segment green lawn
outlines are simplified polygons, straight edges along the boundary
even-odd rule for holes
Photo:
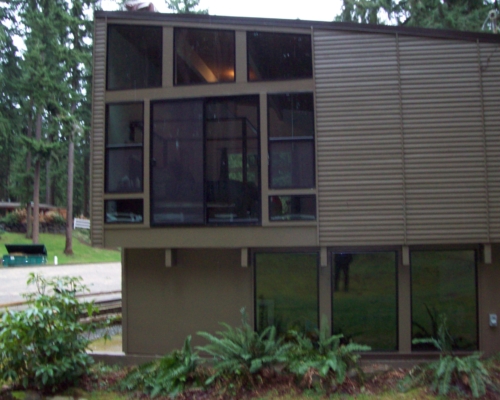
[[[78,239],[85,239],[85,234],[76,230],[73,235],[73,256],[66,256],[63,252],[65,245],[65,236],[60,234],[40,234],[40,238],[39,243],[45,245],[47,250],[48,256],[47,260],[49,264],[54,264],[54,256],[58,256],[58,264],[79,264],[92,263],[119,262],[121,259],[121,252],[117,249],[105,249],[92,247],[83,240]],[[7,232],[0,235],[0,255],[4,256],[7,252],[4,246],[6,244],[32,244],[31,240],[25,238],[25,234],[11,233]]]

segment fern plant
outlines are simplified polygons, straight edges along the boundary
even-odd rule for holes
[[[193,352],[191,345],[191,336],[187,336],[182,349],[174,351],[158,360],[144,364],[133,369],[129,373],[119,384],[119,390],[136,391],[140,391],[152,397],[160,396],[167,396],[174,397],[183,392],[188,385],[195,385],[199,383],[195,372],[199,364],[200,358],[197,352]]]
[[[292,331],[290,333],[295,343],[288,355],[288,370],[299,377],[303,377],[307,375],[316,374],[324,379],[331,380],[340,386],[344,382],[347,372],[352,368],[358,368],[358,361],[360,356],[358,352],[372,350],[369,346],[359,344],[351,342],[347,344],[341,344],[343,334],[334,335],[330,335],[328,325],[323,323],[321,329],[317,331],[317,341],[312,340],[304,334]]]
[[[449,332],[447,326],[447,320],[445,315],[441,315],[436,338],[413,339],[412,344],[432,344],[441,352],[439,360],[414,367],[410,372],[400,383],[400,389],[405,391],[417,386],[429,384],[431,389],[441,395],[446,395],[452,390],[458,390],[461,386],[469,388],[473,396],[477,398],[485,394],[487,385],[491,383],[489,378],[489,374],[481,359],[481,354],[477,352],[467,357],[460,357],[455,355],[452,350],[453,344],[453,338]]]
[[[207,353],[213,357],[213,364],[214,374],[207,379],[205,384],[210,385],[217,379],[221,377],[238,380],[243,379],[244,383],[254,384],[253,376],[266,368],[285,362],[287,358],[287,354],[291,345],[283,343],[282,339],[277,337],[276,328],[272,326],[266,328],[261,333],[255,332],[249,324],[245,310],[241,308],[242,322],[242,327],[232,327],[225,323],[220,324],[226,329],[213,335],[206,332],[198,332],[198,334],[208,340],[209,344],[197,347],[198,350]]]

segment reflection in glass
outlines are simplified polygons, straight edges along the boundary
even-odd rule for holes
[[[208,218],[209,223],[219,223],[258,222],[260,217],[259,160],[259,132],[258,109],[259,100],[257,96],[250,96],[207,100],[205,108],[206,144],[206,183],[207,191],[206,198]]]
[[[142,192],[142,176],[143,174],[142,147],[140,148],[115,148],[107,149],[106,154],[106,192],[111,193],[129,193]]]
[[[105,200],[105,212],[106,210],[105,219],[105,223],[142,223],[143,219],[143,199],[127,199],[125,200]]]
[[[269,136],[275,138],[281,137],[284,138],[314,138],[314,99],[312,93],[284,93],[282,94],[274,94],[268,95]]]
[[[276,80],[285,79],[308,78],[312,78],[312,62],[311,39],[311,35],[268,32],[247,32],[248,75],[248,81]]]
[[[204,224],[203,159],[203,100],[190,100],[188,101],[164,102],[154,103],[152,107],[152,157],[153,161],[151,181],[152,195],[152,224]]]
[[[373,350],[397,350],[397,302],[396,253],[390,252],[379,252],[375,253],[336,253],[332,255],[333,303],[333,329],[335,334],[343,333],[346,342],[351,339],[355,342],[371,346]]]
[[[162,61],[162,27],[130,25],[108,25],[107,71],[107,90],[122,89],[130,89],[156,87],[161,87]]]
[[[258,332],[271,325],[276,326],[278,333],[283,334],[292,329],[302,332],[310,333],[318,328],[318,316],[319,312],[318,299],[318,254],[264,253],[258,253],[255,258],[256,264],[256,327]]]
[[[316,196],[312,195],[295,195],[291,196],[269,196],[269,205],[270,221],[291,221],[295,220],[310,221],[316,220]]]
[[[142,192],[143,188],[143,102],[133,103],[108,104],[106,108],[106,169],[105,173],[106,179],[105,188],[107,193],[125,193]]]
[[[204,29],[195,29],[175,28],[175,84],[217,83],[218,82],[233,82],[235,79],[235,36],[234,31],[224,31]]]
[[[270,188],[315,188],[314,156],[314,143],[310,141],[279,141],[279,142],[269,142],[270,168]]]
[[[453,342],[453,349],[468,350],[478,349],[477,335],[476,268],[475,251],[471,250],[462,250],[458,251],[411,251],[412,313],[412,338],[436,337],[439,324],[442,317],[446,317],[448,329]],[[432,345],[413,345],[413,350],[436,350]]]

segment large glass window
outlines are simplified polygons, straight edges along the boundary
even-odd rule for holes
[[[314,188],[315,184],[314,130],[314,102],[312,93],[287,93],[268,95],[269,152],[269,188]]]
[[[153,224],[204,224],[203,142],[203,100],[188,100],[187,101],[165,102],[152,103],[152,178],[151,191],[152,205],[151,212]]]
[[[258,253],[255,258],[255,270],[256,282],[255,286],[256,304],[256,327],[259,332],[271,325],[275,326],[281,335],[292,329],[307,333],[313,332],[318,326],[319,307],[318,302],[318,254],[282,253]]]
[[[155,87],[160,87],[162,83],[161,77],[162,73],[162,27],[155,27],[132,25],[108,25],[108,31],[107,64],[107,90],[144,88]]]
[[[312,62],[311,39],[310,35],[268,32],[247,32],[248,77],[249,81],[277,80],[284,79],[312,78]]]
[[[476,262],[474,250],[460,250],[458,251],[411,251],[412,314],[412,338],[422,338],[437,337],[439,325],[443,318],[446,318],[448,329],[454,349],[467,350],[477,349],[478,344],[477,337]],[[437,350],[431,345],[419,345],[413,345],[413,350]]]
[[[207,201],[208,221],[220,223],[235,222],[258,222],[260,214],[259,165],[259,131],[258,96],[244,97],[208,100],[206,104],[206,162]]]
[[[222,224],[245,223],[257,223],[260,219],[259,129],[258,96],[233,97],[163,102],[154,103],[152,107],[152,178],[151,182],[152,202],[152,224],[200,224],[211,223]]]
[[[226,31],[202,29],[197,29],[175,28],[175,85],[204,83],[233,82],[235,79],[235,36],[234,31]]]
[[[119,193],[142,192],[143,188],[143,103],[108,104],[106,110],[106,177],[105,190],[109,193]]]
[[[355,342],[371,346],[373,350],[397,350],[397,300],[396,253],[392,252],[358,253],[340,252],[332,255],[333,319],[333,329],[335,334],[343,334],[346,341],[351,339]]]

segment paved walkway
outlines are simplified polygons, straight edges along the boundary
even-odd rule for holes
[[[67,265],[51,266],[8,267],[0,266],[0,307],[10,304],[25,301],[20,294],[30,292],[35,288],[28,287],[26,283],[29,273],[33,272],[41,274],[47,277],[59,276],[63,275],[68,276],[79,276],[83,278],[83,283],[89,287],[91,293],[102,293],[117,292],[121,291],[121,263],[104,263],[100,264]],[[118,298],[122,297],[120,293],[115,293],[111,297]]]

